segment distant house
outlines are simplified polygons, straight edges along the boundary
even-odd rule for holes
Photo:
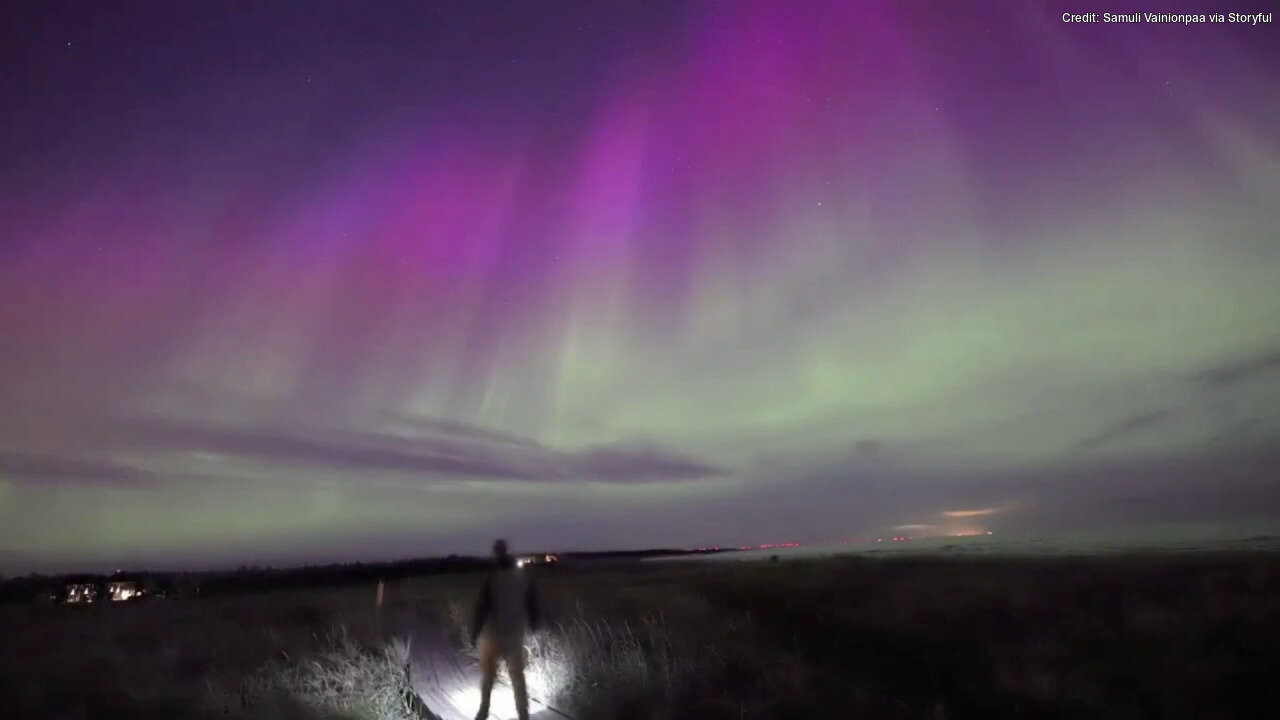
[[[64,599],[66,603],[93,603],[97,598],[97,589],[94,583],[73,583],[66,585],[64,591]]]
[[[537,555],[531,555],[521,556],[517,558],[516,563],[517,567],[523,567],[533,565],[541,565],[554,564],[558,562],[558,557],[553,554],[539,554]]]
[[[110,581],[107,586],[108,597],[113,601],[126,601],[143,596],[143,592],[138,582],[131,581]]]
[[[144,597],[146,593],[140,583],[135,581],[113,580],[102,584],[98,582],[74,582],[66,584],[64,588],[62,598],[65,603],[72,604],[86,604],[101,601],[122,602]]]

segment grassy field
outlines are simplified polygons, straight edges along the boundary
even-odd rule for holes
[[[685,718],[1280,718],[1280,695],[1271,670],[1280,666],[1280,557],[1273,555],[1100,558],[841,559],[748,563],[620,563],[556,568],[536,573],[550,614],[548,628],[531,640],[530,692],[585,720]],[[405,643],[433,624],[444,624],[457,648],[466,648],[465,617],[479,578],[458,575],[421,578],[388,587],[385,607],[375,612],[373,588],[280,593],[78,608],[22,606],[0,607],[0,704],[5,717],[74,718],[124,717],[413,718],[417,712],[406,699]]]

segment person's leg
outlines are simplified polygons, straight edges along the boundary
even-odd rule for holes
[[[481,676],[481,704],[476,716],[476,720],[484,720],[489,716],[490,698],[496,675],[496,667],[499,654],[497,644],[492,637],[482,632],[478,643],[480,656]]]
[[[528,720],[529,716],[527,691],[524,673],[524,651],[522,643],[517,643],[505,653],[505,660],[512,687],[519,720]]]

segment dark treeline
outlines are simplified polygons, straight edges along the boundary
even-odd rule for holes
[[[675,556],[715,552],[723,552],[724,550],[693,551],[681,549],[646,549],[642,550],[632,550],[560,553],[559,558],[574,560],[621,559],[641,559],[649,557]]]
[[[314,565],[280,569],[274,568],[244,567],[231,571],[204,574],[198,588],[198,595],[203,595],[371,584],[433,574],[469,572],[489,566],[484,558],[452,555],[443,558],[425,558],[385,562]]]
[[[302,589],[367,584],[435,574],[472,572],[489,568],[491,561],[486,557],[450,555],[442,558],[426,558],[370,563],[337,563],[286,568],[243,566],[236,570],[199,572],[121,571],[110,575],[96,574],[28,575],[0,580],[0,603],[57,602],[64,600],[67,587],[73,584],[92,584],[99,598],[106,598],[109,583],[121,581],[136,583],[143,593],[140,599]],[[664,549],[559,553],[560,561],[638,560],[647,557],[673,556],[691,554],[688,550]]]
[[[62,601],[69,584],[92,584],[99,598],[105,598],[111,582],[133,582],[144,591],[140,599],[183,596],[204,596],[233,593],[315,588],[374,583],[432,574],[473,571],[487,566],[486,559],[452,555],[444,558],[431,558],[372,563],[337,563],[286,568],[243,566],[235,570],[199,572],[118,572],[111,574],[68,574],[48,576],[35,574],[0,581],[0,602]]]

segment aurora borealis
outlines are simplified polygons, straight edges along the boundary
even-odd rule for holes
[[[498,534],[520,547],[583,548],[831,541],[959,517],[1003,530],[1277,518],[1280,503],[1280,54],[1275,25],[1067,25],[1056,3],[798,3],[496,3],[132,4],[128,13],[74,3],[31,3],[4,22],[5,114],[0,223],[0,571],[87,564],[183,564],[369,559],[480,551]]]

